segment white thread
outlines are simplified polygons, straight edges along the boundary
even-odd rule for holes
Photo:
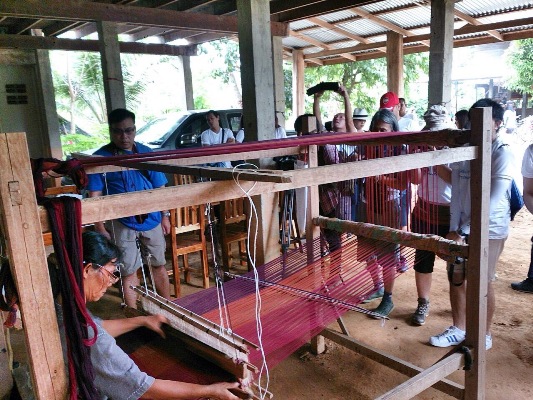
[[[259,277],[255,262],[257,246],[258,226],[257,222],[258,220],[257,211],[250,194],[257,184],[255,181],[249,190],[245,190],[241,185],[239,179],[239,175],[247,170],[238,170],[242,166],[251,166],[256,170],[259,168],[255,165],[250,163],[243,163],[233,167],[233,178],[236,184],[241,190],[247,198],[249,202],[251,211],[248,219],[247,242],[247,250],[249,257],[249,262],[254,273],[256,302],[256,325],[259,349],[263,360],[258,376],[258,386],[260,400],[264,400],[268,394],[268,390],[270,377],[262,340],[262,333],[261,312],[262,302],[259,287]],[[256,223],[253,235],[253,254],[250,250],[250,238],[252,222],[252,218],[255,218]],[[264,372],[265,373],[266,384],[261,386],[261,380]]]

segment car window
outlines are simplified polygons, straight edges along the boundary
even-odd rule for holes
[[[175,130],[179,125],[189,114],[173,114],[168,116],[162,117],[149,122],[139,129],[137,131],[135,140],[144,144],[161,145]]]
[[[241,116],[242,115],[239,111],[238,113],[230,113],[226,114],[226,117],[228,124],[227,126],[234,132],[234,134],[238,132],[240,130]]]
[[[176,139],[176,148],[188,147],[197,146],[201,143],[201,133],[209,128],[207,122],[203,113],[197,113],[199,114],[194,114],[184,123],[180,133]]]

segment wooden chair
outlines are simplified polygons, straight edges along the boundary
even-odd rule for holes
[[[186,283],[191,283],[191,270],[188,258],[188,254],[199,252],[201,263],[203,287],[208,289],[209,283],[207,252],[207,242],[204,234],[205,228],[205,205],[200,205],[183,207],[176,209],[170,210],[171,234],[172,272],[174,279],[174,288],[176,297],[181,297],[180,276],[179,257],[183,257],[183,265],[184,279]],[[183,175],[174,175],[175,184],[181,185],[194,183],[194,177]]]
[[[240,265],[249,267],[247,250],[246,247],[248,235],[247,228],[247,217],[244,205],[244,198],[240,198],[225,201],[220,204],[221,209],[220,213],[221,217],[220,226],[220,234],[222,253],[223,269],[228,272],[232,262],[233,255],[232,248],[232,244],[237,243]]]

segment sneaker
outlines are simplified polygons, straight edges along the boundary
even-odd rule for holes
[[[460,344],[465,338],[465,331],[462,330],[454,326],[451,326],[442,333],[435,336],[430,337],[429,341],[431,345],[438,347],[445,347],[454,346]]]
[[[364,304],[366,304],[376,299],[381,298],[383,297],[384,293],[384,288],[382,287],[376,291],[369,295],[370,296],[361,302]]]
[[[528,278],[520,282],[512,283],[511,284],[511,288],[514,290],[527,293],[533,293],[533,280],[529,278]]]
[[[397,269],[396,267],[398,273],[402,273],[406,272],[409,268],[407,261],[405,258],[406,257],[401,256],[397,265]]]
[[[429,314],[430,305],[429,300],[428,300],[424,298],[419,298],[418,301],[418,305],[416,310],[412,316],[411,320],[413,325],[421,326],[425,324],[425,320],[426,318]]]
[[[382,317],[388,317],[390,313],[394,308],[394,305],[392,300],[389,296],[387,299],[382,299],[382,300],[378,307],[373,310],[370,310],[375,313],[380,315],[380,317],[378,316],[371,315],[372,318],[379,319]]]
[[[486,350],[490,350],[492,347],[492,336],[490,335],[486,335],[486,342],[485,340],[486,346]]]

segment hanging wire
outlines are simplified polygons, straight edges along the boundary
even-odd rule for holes
[[[261,319],[261,315],[262,301],[260,292],[259,277],[256,265],[257,237],[258,237],[258,221],[257,210],[251,197],[251,193],[257,184],[256,182],[247,190],[242,187],[239,178],[240,174],[245,170],[239,167],[251,167],[256,170],[259,168],[254,164],[246,162],[233,167],[233,177],[234,181],[244,194],[249,202],[251,211],[248,220],[248,225],[247,250],[249,258],[249,262],[254,274],[256,305],[256,327],[258,339],[258,345],[262,358],[262,362],[258,376],[258,386],[259,396],[261,400],[265,399],[269,393],[268,390],[270,379],[270,375],[262,339],[263,329]],[[256,221],[252,239],[250,241],[250,234],[252,230],[252,221]],[[260,385],[264,373],[266,377],[266,381],[264,386]],[[253,252],[250,251],[250,243],[253,242]]]

